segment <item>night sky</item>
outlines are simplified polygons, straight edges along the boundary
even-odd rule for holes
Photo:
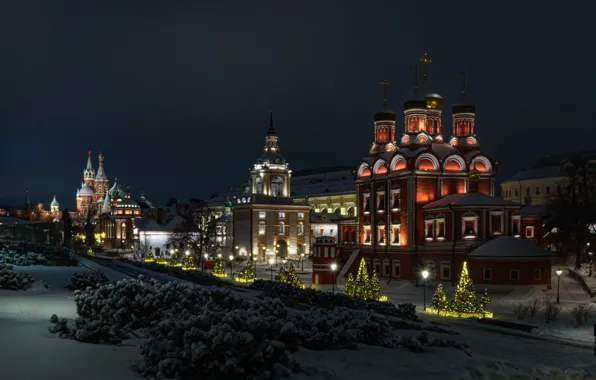
[[[403,131],[402,106],[412,91],[412,67],[426,51],[431,59],[429,89],[445,96],[443,121],[445,139],[451,136],[451,106],[458,101],[463,67],[468,71],[468,99],[477,105],[476,132],[483,151],[502,162],[500,179],[505,179],[546,153],[594,148],[596,117],[594,27],[593,16],[596,7],[589,2],[487,1],[214,1],[4,1],[0,7],[0,119],[3,139],[0,153],[1,201],[22,203],[25,189],[30,189],[32,200],[48,205],[55,193],[62,206],[74,207],[76,190],[81,184],[88,150],[104,154],[108,177],[130,187],[135,197],[143,187],[146,197],[158,205],[170,198],[206,197],[247,180],[249,165],[261,154],[268,123],[268,106],[272,103],[281,149],[293,170],[332,165],[357,165],[361,156],[367,155],[372,139],[372,115],[381,108],[382,96],[381,80],[390,81],[389,104],[398,114],[397,131]]]

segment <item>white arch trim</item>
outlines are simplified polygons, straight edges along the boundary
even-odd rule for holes
[[[392,159],[390,165],[390,170],[393,171],[398,162],[399,161],[403,161],[405,162],[407,168],[407,161],[404,156],[400,154],[396,154]]]
[[[423,142],[427,142],[431,141],[431,139],[429,135],[423,132],[422,132],[417,135],[416,134],[415,141],[417,142],[421,142],[420,138],[423,138]]]
[[[382,165],[386,165],[386,162],[382,159],[380,159],[376,161],[373,168],[373,174],[377,174],[379,169]]]
[[[489,159],[483,156],[477,156],[473,159],[471,167],[472,169],[474,166],[473,164],[477,161],[479,161],[483,163],[486,167],[488,173],[492,172],[493,170],[491,163]]]
[[[457,161],[460,166],[460,171],[466,169],[466,164],[465,160],[461,157],[457,155],[453,154],[455,155],[451,155],[446,158],[443,165],[443,170],[446,170],[447,163],[453,161]]]
[[[433,164],[434,169],[432,169],[436,171],[439,170],[440,166],[438,159],[433,155],[428,153],[424,153],[417,157],[417,158],[415,162],[415,166],[416,170],[417,170],[419,163],[422,159],[429,159]]]
[[[396,151],[397,149],[397,147],[392,143],[387,143],[385,147],[385,151]]]
[[[368,168],[369,168],[369,166],[366,162],[362,162],[358,170],[357,175],[358,177],[362,177],[363,171]]]
[[[475,137],[469,136],[465,138],[465,140],[467,144],[473,145],[477,145],[478,143],[477,139]],[[474,143],[470,143],[467,141],[472,140],[473,142]]]

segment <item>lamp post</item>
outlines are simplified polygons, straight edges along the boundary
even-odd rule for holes
[[[332,293],[336,292],[335,291],[335,286],[336,278],[335,274],[336,274],[337,265],[336,263],[332,263],[331,265],[332,275]]]
[[[556,272],[558,281],[557,282],[557,294],[556,303],[559,304],[560,302],[560,277],[563,272],[561,268],[560,268],[556,270]]]
[[[303,267],[304,261],[304,253],[302,253],[300,254],[301,260],[301,270],[304,271],[304,265]]]
[[[426,281],[429,275],[428,269],[427,271],[426,269],[422,271],[423,283],[423,299],[424,305],[423,310],[426,311]]]
[[[274,259],[272,258],[269,259],[270,269],[270,279],[272,282],[273,278],[273,267]]]
[[[592,276],[592,271],[593,261],[592,259],[593,253],[591,250],[589,253],[588,251],[589,257],[589,276]]]
[[[282,260],[282,261],[284,269],[286,268],[286,264],[287,260],[285,259]]]
[[[204,257],[202,268],[204,271],[206,268],[206,262],[208,258],[208,254],[206,253],[205,252]]]
[[[232,255],[229,256],[230,264],[230,276],[233,280],[233,264],[234,256]]]

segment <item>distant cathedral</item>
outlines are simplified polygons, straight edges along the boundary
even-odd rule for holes
[[[118,183],[116,178],[112,187],[109,186],[109,181],[104,168],[104,157],[101,153],[98,157],[99,163],[97,172],[94,170],[91,157],[91,152],[89,150],[87,164],[83,172],[83,182],[80,189],[78,189],[76,195],[77,211],[80,217],[85,217],[89,216],[94,217],[103,214],[109,214],[113,208],[126,197],[125,192]]]

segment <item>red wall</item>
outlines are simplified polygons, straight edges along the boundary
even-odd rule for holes
[[[521,285],[546,285],[551,284],[551,260],[546,258],[528,259],[511,259],[469,258],[469,271],[473,281],[477,284]],[[492,268],[492,280],[483,280],[483,272],[484,268]],[[519,270],[519,280],[510,280],[510,269],[515,269]],[[534,280],[534,269],[541,269],[541,280]]]

